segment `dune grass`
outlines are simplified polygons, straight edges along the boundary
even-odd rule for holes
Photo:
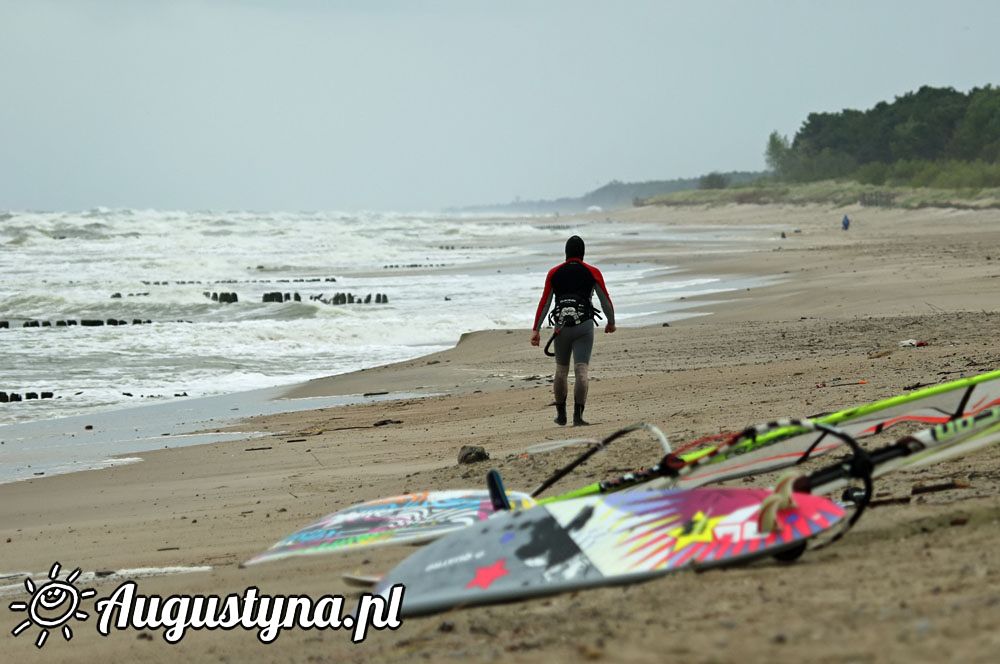
[[[779,204],[796,205],[819,204],[837,207],[856,205],[912,209],[929,208],[1000,209],[1000,188],[976,189],[945,189],[870,185],[849,181],[828,180],[801,184],[762,182],[723,189],[703,189],[682,191],[652,197],[635,202],[642,205],[681,206],[706,206],[733,204]]]

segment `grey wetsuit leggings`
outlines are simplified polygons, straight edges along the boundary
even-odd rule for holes
[[[569,366],[571,354],[575,364],[589,364],[594,342],[594,331],[596,326],[594,320],[587,320],[578,325],[562,328],[559,334],[555,337],[554,344],[555,359],[558,365]]]

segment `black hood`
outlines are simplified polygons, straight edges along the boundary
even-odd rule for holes
[[[574,258],[583,259],[585,251],[585,243],[581,237],[574,235],[567,240],[565,247],[566,259]]]

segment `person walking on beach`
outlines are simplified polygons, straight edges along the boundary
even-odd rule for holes
[[[573,426],[589,425],[583,418],[589,384],[589,365],[594,341],[595,319],[596,312],[592,303],[592,295],[596,293],[607,321],[604,333],[612,333],[616,330],[613,304],[602,275],[598,268],[583,262],[585,243],[580,237],[574,235],[567,240],[565,247],[566,261],[552,268],[547,274],[544,289],[536,311],[530,342],[534,346],[540,345],[540,329],[550,304],[554,303],[551,319],[555,326],[554,339],[556,368],[553,385],[557,415],[554,421],[561,426],[567,423],[566,403],[568,392],[568,375],[571,356],[574,362],[574,403]]]

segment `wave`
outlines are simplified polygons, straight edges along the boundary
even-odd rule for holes
[[[0,226],[0,318],[15,324],[0,331],[1,388],[52,390],[58,398],[0,409],[0,417],[34,418],[134,402],[138,399],[173,399],[175,394],[212,394],[328,375],[398,360],[453,345],[462,333],[485,328],[527,328],[547,270],[560,255],[566,231],[537,224],[539,217],[466,214],[343,212],[166,211],[99,208],[83,212],[13,212]],[[732,284],[672,275],[662,267],[601,265],[616,301],[627,303],[619,318],[665,311],[688,293],[722,291]],[[642,225],[595,223],[578,226],[596,257],[604,246],[620,246],[627,231],[648,239],[655,230]],[[331,305],[313,299],[339,293],[388,295],[388,303]],[[55,327],[55,320],[151,320],[151,325]],[[262,302],[264,293],[298,293],[302,301]],[[239,302],[224,305],[209,299],[212,293],[236,292]],[[53,321],[47,329],[19,327],[21,319]],[[680,233],[677,248],[685,251],[693,240]]]

